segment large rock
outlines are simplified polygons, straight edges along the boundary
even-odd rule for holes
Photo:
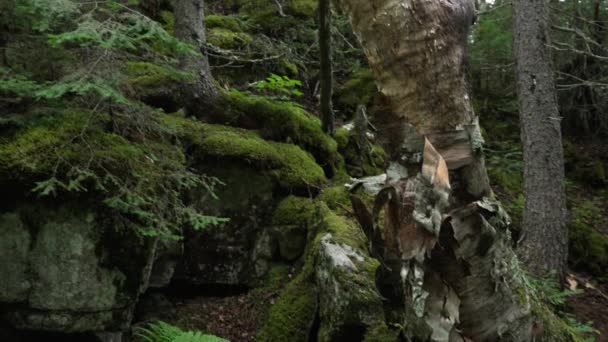
[[[316,284],[319,289],[319,310],[320,326],[318,334],[318,341],[362,340],[375,326],[384,326],[384,316],[382,299],[376,288],[375,281],[375,271],[379,264],[366,253],[350,245],[336,234],[326,233],[318,243],[318,255],[315,267],[315,276]],[[358,227],[353,225],[348,228],[352,229],[351,234],[358,235]]]
[[[273,207],[273,183],[271,178],[242,163],[224,161],[221,165],[204,167],[203,172],[218,177],[226,184],[218,187],[216,194],[219,200],[212,200],[206,193],[196,193],[192,195],[192,204],[207,214],[230,218],[229,222],[200,231],[186,229],[184,233],[184,259],[176,277],[194,284],[250,285],[261,279],[268,269],[268,264],[274,254],[270,239],[267,234],[270,211]]]
[[[271,308],[262,327],[258,333],[257,341],[291,341],[298,342],[315,341],[395,341],[398,331],[389,329],[385,321],[383,299],[376,288],[375,275],[379,263],[368,254],[364,234],[355,223],[346,218],[335,213],[322,201],[290,196],[280,203],[274,213],[273,222],[285,225],[303,226],[308,229],[308,241],[304,253],[304,264],[296,277],[287,285]]]
[[[127,224],[96,211],[85,205],[69,205],[53,206],[40,203],[19,205],[14,209],[0,213],[0,275],[0,306],[3,319],[14,327],[19,329],[73,332],[113,330],[118,331],[126,328],[130,322],[134,306],[140,293],[146,288],[152,260],[154,242],[141,240]]]

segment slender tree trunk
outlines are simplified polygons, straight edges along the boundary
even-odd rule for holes
[[[191,72],[195,77],[193,81],[183,85],[183,99],[186,110],[189,115],[200,117],[204,116],[208,113],[213,112],[219,97],[219,92],[214,83],[207,56],[204,51],[204,47],[206,43],[206,39],[204,23],[204,7],[203,0],[176,0],[174,6],[174,11],[175,21],[174,28],[176,37],[185,42],[193,45],[197,51],[201,51],[202,55],[185,54],[180,55],[180,68],[185,71]]]
[[[321,67],[320,74],[321,95],[320,100],[322,123],[323,130],[327,133],[333,135],[334,131],[334,114],[332,106],[332,67],[331,44],[331,17],[330,0],[319,0],[318,13],[319,11],[319,32],[320,60]]]
[[[568,235],[566,224],[567,217],[565,191],[563,153],[560,123],[561,119],[558,111],[549,43],[549,13],[547,3],[543,1],[513,0],[515,29],[514,50],[517,69],[522,144],[524,152],[524,176],[525,206],[523,217],[523,242],[521,248],[521,257],[531,271],[538,275],[544,275],[555,270],[558,276],[562,277],[566,268]]]

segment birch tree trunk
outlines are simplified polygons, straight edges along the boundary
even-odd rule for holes
[[[549,22],[548,3],[541,1],[515,0],[513,4],[515,29],[514,40],[514,50],[518,80],[518,95],[520,111],[521,134],[524,156],[524,178],[525,206],[523,217],[523,242],[521,248],[522,259],[527,265],[529,269],[538,275],[546,275],[553,270],[563,279],[567,258],[568,233],[566,223],[566,205],[563,154],[560,123],[561,119],[558,111],[550,49]]]
[[[185,83],[182,90],[184,104],[187,112],[190,115],[200,117],[208,113],[213,112],[219,98],[219,92],[214,83],[207,56],[204,51],[204,47],[206,43],[206,37],[204,23],[204,5],[203,0],[176,0],[174,4],[174,13],[175,19],[174,28],[176,37],[181,40],[194,46],[196,50],[201,52],[203,55],[196,55],[184,53],[180,57],[180,68],[184,71],[191,72],[195,78],[192,82]]]
[[[389,103],[396,123],[402,123],[400,153],[394,154],[383,189],[378,193],[373,210],[369,211],[361,201],[353,197],[354,210],[372,246],[371,251],[381,262],[379,290],[394,303],[398,301],[405,306],[402,325],[407,338],[437,341],[529,341],[534,334],[530,302],[524,278],[512,246],[508,218],[498,203],[489,198],[491,193],[482,151],[482,139],[477,118],[474,112],[466,79],[465,49],[468,31],[474,19],[473,2],[468,0],[340,0],[342,5],[363,48],[380,92]],[[376,220],[384,212],[384,228],[380,228]]]

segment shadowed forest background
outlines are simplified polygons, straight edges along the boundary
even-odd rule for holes
[[[377,258],[350,192],[372,209],[375,199],[363,185],[350,189],[343,185],[384,173],[397,149],[389,134],[394,127],[386,97],[379,93],[365,53],[340,2],[326,2],[331,7],[329,31],[332,79],[324,79],[320,59],[318,0],[204,0],[204,40],[185,40],[175,1],[163,0],[0,0],[0,243],[0,341],[37,341],[52,338],[79,341],[136,341],[145,337],[153,341],[223,341],[424,341],[465,341],[467,331],[478,331],[449,307],[454,291],[441,288],[441,301],[432,295],[446,281],[434,279],[430,271],[424,280],[429,302],[443,302],[440,316],[452,321],[448,327],[401,325],[402,307],[417,303],[387,301],[388,285],[379,280],[384,260]],[[608,341],[608,4],[602,0],[549,1],[550,45],[563,142],[568,236],[568,267],[562,286],[552,278],[538,278],[495,257],[491,272],[497,284],[517,282],[508,295],[526,302],[533,336],[550,341]],[[495,240],[514,250],[523,239],[524,165],[517,94],[517,75],[513,49],[514,29],[511,2],[475,3],[476,18],[468,36],[466,74],[475,114],[479,116],[486,165],[493,193],[476,202],[485,210],[481,220],[507,236]],[[332,135],[322,115],[329,105],[333,110]],[[324,81],[331,85],[330,102],[321,101]]]

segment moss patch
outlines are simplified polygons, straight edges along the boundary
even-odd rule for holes
[[[294,196],[288,196],[279,203],[273,213],[272,222],[273,225],[301,225],[308,226],[311,222],[312,217],[315,213],[316,204],[313,200],[306,198]]]
[[[146,159],[146,151],[144,147],[131,142],[113,133],[104,131],[103,126],[107,118],[103,116],[93,116],[85,111],[73,110],[62,110],[44,109],[40,119],[33,120],[20,129],[9,134],[5,134],[0,140],[0,178],[5,181],[19,181],[30,182],[51,176],[57,166],[59,172],[69,166],[79,166],[90,161],[93,167],[97,166],[123,173],[143,173],[152,168],[151,162]],[[36,112],[31,114],[36,117]]]
[[[323,190],[319,196],[318,199],[326,203],[329,208],[337,213],[344,214],[346,209],[351,207],[350,200],[350,196],[348,191],[345,186],[341,185],[336,186],[328,187]]]
[[[338,150],[343,157],[346,170],[348,174],[357,177],[376,175],[384,172],[384,165],[386,158],[386,153],[380,145],[372,144],[368,150],[364,152],[362,152],[354,138],[352,131],[348,131],[345,129],[339,129],[336,134],[335,138],[338,145]]]
[[[374,96],[377,92],[377,90],[372,72],[369,68],[356,68],[352,70],[352,76],[337,90],[337,104],[351,111],[345,116],[348,118],[352,117],[357,106],[361,104],[370,107]]]
[[[314,16],[317,6],[317,0],[287,0],[287,8],[290,13],[296,16],[306,17],[310,17]]]
[[[241,24],[237,17],[233,16],[213,15],[206,15],[205,18],[205,27],[208,29],[221,28],[229,30],[235,32],[242,32]]]
[[[192,151],[192,158],[204,161],[206,158],[235,160],[248,163],[268,173],[282,188],[295,188],[320,187],[325,180],[323,171],[310,155],[295,145],[264,140],[255,132],[227,126],[201,123],[188,119],[176,116],[164,115],[163,119],[167,126],[176,134],[187,138],[194,147]]]
[[[309,232],[309,239],[303,260],[303,265],[298,275],[288,286],[270,312],[263,327],[258,336],[258,341],[307,341],[311,326],[309,324],[316,314],[317,292],[317,285],[315,278],[322,238],[330,232],[332,243],[351,246],[358,254],[366,256],[364,261],[355,260],[358,271],[343,271],[336,269],[332,276],[352,288],[352,295],[346,295],[348,303],[342,303],[342,311],[335,317],[336,323],[324,323],[326,328],[318,333],[336,337],[343,327],[333,324],[348,324],[362,321],[360,315],[370,312],[370,307],[381,308],[381,302],[373,281],[378,262],[367,255],[365,238],[356,223],[336,214],[322,201],[293,196],[289,196],[279,203],[273,215],[273,224],[286,226],[293,225],[305,225]],[[371,333],[369,341],[376,341],[372,337],[375,333]],[[290,321],[297,323],[295,327]],[[326,193],[327,198],[333,197]],[[312,301],[314,297],[314,307]]]
[[[572,208],[571,213],[572,217],[569,228],[569,259],[570,263],[573,268],[587,271],[605,280],[608,280],[608,237],[597,231],[592,224],[603,218],[602,210],[592,201],[586,201]]]
[[[127,79],[122,85],[132,97],[139,99],[150,106],[161,108],[169,112],[177,110],[180,102],[176,95],[179,94],[179,88],[183,82],[187,82],[192,80],[191,75],[175,69],[168,68],[147,62],[128,62],[126,68]]]
[[[213,28],[208,30],[208,34],[207,38],[209,44],[225,49],[235,49],[244,47],[252,43],[252,38],[249,34],[241,32],[236,32],[229,29],[221,28]]]
[[[258,334],[256,340],[267,342],[281,342],[285,341],[302,342],[309,341],[309,336],[315,317],[317,309],[317,296],[315,288],[305,281],[305,277],[299,277],[290,283],[283,291],[277,301],[270,309],[269,315],[265,325],[261,329]]]
[[[292,102],[272,101],[264,97],[248,95],[240,92],[233,91],[224,94],[224,103],[225,111],[222,117],[218,118],[221,123],[259,129],[262,137],[270,140],[291,142],[312,153],[319,164],[326,169],[333,169],[337,159],[337,143],[322,131],[319,119],[311,115],[298,105]]]

